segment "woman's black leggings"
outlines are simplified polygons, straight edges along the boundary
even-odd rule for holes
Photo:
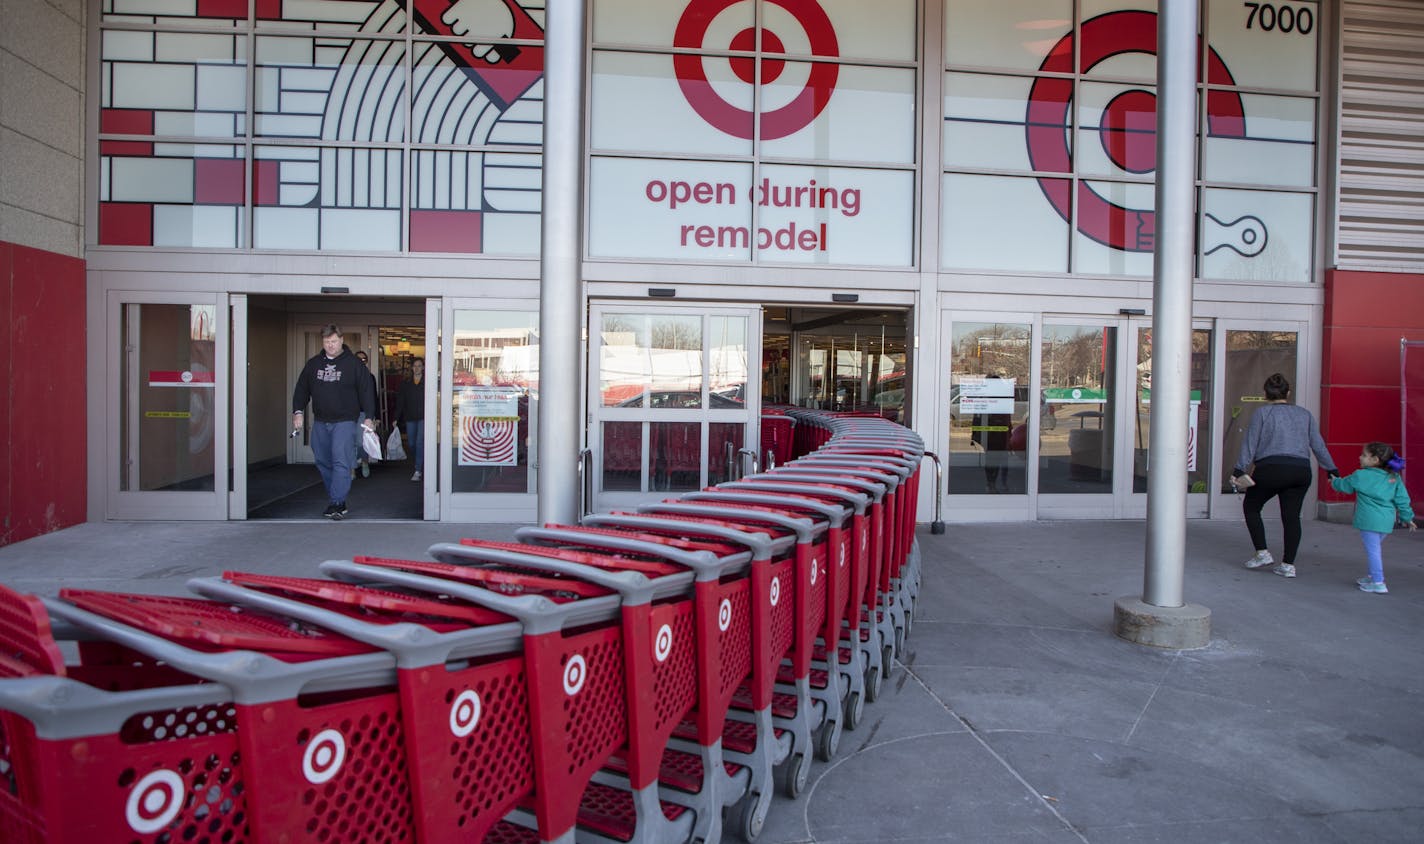
[[[1246,490],[1243,503],[1243,513],[1254,548],[1258,551],[1265,550],[1267,545],[1261,514],[1262,508],[1273,497],[1279,497],[1280,512],[1284,530],[1284,547],[1281,562],[1293,565],[1301,538],[1301,512],[1303,501],[1311,485],[1313,474],[1309,465],[1258,463],[1252,474],[1255,485]]]

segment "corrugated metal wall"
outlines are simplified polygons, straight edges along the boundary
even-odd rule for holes
[[[1424,272],[1424,0],[1344,0],[1342,5],[1340,119],[1338,238],[1335,264],[1342,269]]]

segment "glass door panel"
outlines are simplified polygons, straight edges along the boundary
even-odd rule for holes
[[[1279,372],[1289,378],[1293,387],[1298,384],[1298,333],[1293,330],[1226,330],[1225,338],[1223,421],[1224,435],[1220,463],[1220,493],[1229,494],[1233,491],[1229,484],[1232,469],[1239,455],[1241,442],[1252,415],[1265,401],[1263,384],[1270,375]]]
[[[110,335],[119,341],[109,358],[110,406],[116,408],[117,425],[110,427],[110,471],[106,511],[111,518],[222,519],[228,518],[229,425],[230,389],[227,374],[230,357],[228,308],[211,295],[179,301],[157,294],[112,294],[109,301]]]
[[[632,311],[594,306],[589,314],[594,330],[590,384],[593,412],[589,443],[596,456],[597,507],[625,506],[666,493],[693,490],[728,479],[736,473],[741,450],[748,445],[760,383],[749,378],[749,362],[760,358],[752,346],[751,309],[717,313],[678,309]]]
[[[1031,423],[1030,374],[1032,351],[1032,326],[1027,323],[972,322],[955,321],[951,329],[949,408],[950,430],[948,489],[949,494],[1026,494],[1028,490],[1028,429]]]
[[[1041,344],[1041,372],[1044,421],[1038,432],[1039,454],[1038,493],[1077,495],[1112,494],[1117,420],[1117,324],[1058,324],[1045,322]]]
[[[539,363],[538,312],[533,310],[494,310],[484,303],[472,306],[458,300],[449,308],[443,343],[440,411],[430,418],[445,418],[449,424],[436,428],[427,423],[426,440],[438,436],[443,480],[439,489],[449,491],[448,505],[442,498],[442,518],[489,521],[499,518],[529,518],[535,513]]]
[[[1187,464],[1188,517],[1203,518],[1209,513],[1206,493],[1212,458],[1211,403],[1213,398],[1212,383],[1212,331],[1207,328],[1194,328],[1191,337],[1190,379]],[[1153,354],[1153,336],[1150,320],[1129,320],[1129,327],[1136,340],[1133,368],[1128,375],[1136,378],[1135,399],[1128,408],[1131,445],[1131,493],[1134,498],[1122,515],[1136,517],[1146,515],[1146,496],[1150,462]]]

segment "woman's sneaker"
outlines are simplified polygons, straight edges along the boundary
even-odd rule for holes
[[[1245,562],[1245,567],[1249,569],[1258,569],[1267,567],[1273,565],[1275,561],[1268,550],[1261,550]]]
[[[1357,580],[1358,588],[1363,592],[1379,594],[1387,594],[1388,590],[1384,582],[1376,582],[1367,577]]]
[[[1272,573],[1288,578],[1295,578],[1297,574],[1295,565],[1286,563],[1281,563],[1271,569]]]

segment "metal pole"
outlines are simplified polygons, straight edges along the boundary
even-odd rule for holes
[[[580,279],[583,115],[585,0],[552,0],[546,8],[541,240],[538,447],[539,455],[537,505],[539,523],[577,523],[580,513],[580,345],[583,317],[583,293]]]
[[[1143,602],[1160,607],[1183,607],[1187,486],[1187,449],[1191,350],[1195,216],[1194,208],[1196,83],[1198,0],[1173,0],[1160,4],[1158,22],[1156,150],[1156,237],[1154,253],[1154,294],[1147,531]]]

